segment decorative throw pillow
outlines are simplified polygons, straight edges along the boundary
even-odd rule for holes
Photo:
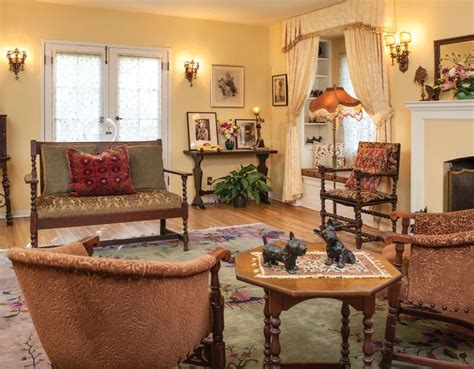
[[[44,182],[43,194],[70,193],[69,183],[70,177],[68,159],[66,151],[67,148],[74,148],[83,152],[91,154],[95,154],[96,146],[93,144],[77,144],[73,146],[69,145],[43,144],[41,147],[41,165]]]
[[[382,173],[386,171],[388,160],[388,151],[383,148],[373,148],[363,147],[358,150],[353,168],[370,173]],[[363,178],[361,181],[361,187],[362,191],[377,192],[377,188],[382,177],[372,177],[370,178]],[[354,172],[352,172],[349,178],[346,182],[345,186],[351,189],[355,189],[356,183]]]
[[[128,148],[130,169],[133,182],[135,189],[162,189],[166,188],[164,176],[163,166],[162,145],[141,145],[129,145]]]
[[[119,146],[107,150],[97,155],[88,154],[72,148],[67,148],[67,154],[69,162],[70,176],[70,195],[75,197],[82,196],[117,195],[131,194],[135,193],[134,187],[131,179],[128,156],[128,151],[126,146]]]
[[[333,144],[324,144],[314,143],[313,148],[313,161],[312,163],[315,168],[321,165],[329,167],[333,166],[332,162],[333,148]],[[345,152],[343,143],[336,143],[336,149],[337,167],[343,167],[345,162]]]

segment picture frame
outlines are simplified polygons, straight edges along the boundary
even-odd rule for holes
[[[213,64],[211,67],[211,86],[210,91],[211,107],[216,108],[243,108],[245,105],[245,70],[244,66]]]
[[[287,74],[281,74],[279,75],[272,75],[272,106],[288,106],[288,87]]]
[[[217,116],[215,112],[187,112],[188,141],[189,145],[189,150],[196,150],[199,145],[207,144],[214,145],[218,145],[218,139]]]
[[[240,129],[239,136],[236,137],[236,149],[254,149],[257,144],[257,119],[235,119],[235,123]]]

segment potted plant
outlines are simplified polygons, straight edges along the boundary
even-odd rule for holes
[[[440,78],[438,81],[443,91],[454,89],[455,95],[458,99],[474,99],[474,57],[470,54],[466,54],[463,56],[452,53],[451,56],[448,55],[442,60],[447,61],[450,66],[446,66],[440,65]]]
[[[234,146],[234,141],[230,138],[237,137],[238,137],[240,131],[240,127],[236,125],[236,123],[231,119],[228,120],[230,121],[220,122],[219,123],[219,129],[220,133],[226,137],[225,146],[227,150],[233,150]]]
[[[272,190],[266,183],[268,177],[258,171],[255,165],[251,164],[246,166],[241,165],[240,171],[234,170],[227,176],[216,179],[214,182],[217,182],[214,193],[227,203],[233,202],[234,207],[240,208],[245,207],[248,199],[253,198],[258,205],[260,202],[262,193],[267,193]]]

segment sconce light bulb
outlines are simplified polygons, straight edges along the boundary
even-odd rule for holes
[[[396,40],[394,35],[392,34],[388,34],[384,36],[384,41],[386,46],[389,47],[390,47],[396,44]]]
[[[252,109],[253,114],[258,115],[260,112],[260,108],[258,106],[254,106]]]
[[[407,44],[411,42],[411,33],[407,32],[400,32],[399,38],[400,40],[400,44]]]

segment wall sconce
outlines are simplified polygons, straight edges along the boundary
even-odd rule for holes
[[[15,79],[18,80],[19,78],[18,74],[22,71],[24,71],[24,67],[25,61],[27,57],[26,51],[21,51],[17,48],[13,49],[15,50],[9,50],[6,55],[8,59],[9,63],[9,70],[13,72],[15,75]]]
[[[257,105],[252,108],[252,112],[255,116],[257,124],[256,123],[257,133],[257,139],[255,147],[258,148],[264,148],[265,146],[264,141],[261,137],[261,127],[262,129],[261,123],[264,123],[265,121],[260,115],[260,109]]]
[[[384,36],[385,45],[390,48],[390,54],[392,61],[392,67],[394,64],[395,59],[399,65],[399,70],[404,73],[408,68],[409,60],[408,56],[410,52],[408,49],[408,45],[411,41],[411,34],[408,32],[400,32],[399,38],[399,42],[397,44],[396,35],[392,34],[388,34]]]
[[[184,63],[185,71],[185,77],[190,83],[190,87],[194,86],[193,85],[193,79],[197,79],[197,72],[199,68],[199,62],[196,62],[192,59],[191,61],[187,61]]]

